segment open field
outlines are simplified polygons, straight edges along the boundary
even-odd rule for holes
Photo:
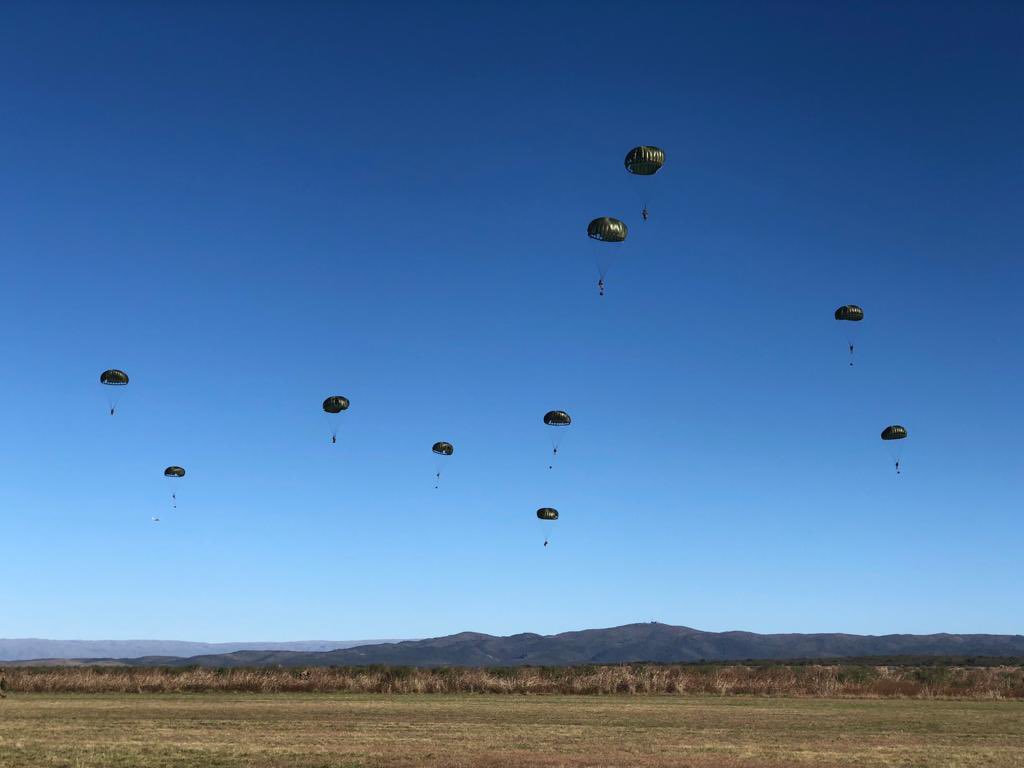
[[[1024,666],[1006,664],[989,666],[838,663],[774,664],[642,664],[560,667],[467,668],[354,667],[266,668],[165,668],[116,666],[60,667],[11,666],[0,670],[0,679],[10,691],[30,693],[281,693],[392,693],[627,694],[698,694],[792,696],[916,697],[927,698],[1024,699]]]
[[[5,768],[135,768],[139,766],[209,768],[359,768],[428,766],[506,768],[609,766],[718,768],[808,766],[1021,767],[1024,754],[1024,702],[899,699],[836,699],[682,696],[359,695],[347,694],[164,694],[160,695],[16,694],[0,702],[0,764]]]

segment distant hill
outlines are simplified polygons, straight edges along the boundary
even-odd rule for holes
[[[308,652],[341,649],[362,645],[394,642],[389,640],[264,642],[208,643],[180,641],[145,640],[100,640],[96,641],[76,640],[53,640],[29,638],[25,639],[0,639],[0,661],[43,659],[117,658],[132,658],[148,656],[183,657],[229,653],[242,650],[267,650]]]
[[[242,650],[223,654],[194,656],[189,658],[120,658],[120,664],[223,667],[262,666],[358,666],[374,664],[428,667],[449,666],[490,666],[608,664],[645,661],[662,662],[812,659],[895,656],[955,656],[1024,657],[1024,635],[958,635],[952,634],[867,636],[843,634],[759,634],[739,631],[717,633],[656,623],[646,623],[549,635],[521,634],[504,637],[468,632],[438,638],[359,646],[323,652],[297,652],[289,650]]]

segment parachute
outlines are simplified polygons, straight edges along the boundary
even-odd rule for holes
[[[163,473],[166,478],[173,480],[183,478],[186,473],[184,468],[172,465],[167,467]],[[176,490],[173,490],[171,496],[172,508],[176,509]]]
[[[621,244],[626,240],[628,233],[628,228],[625,223],[618,219],[610,217],[600,217],[591,221],[587,228],[587,235],[591,240],[603,244]],[[604,279],[611,265],[611,260],[617,248],[606,245],[598,245],[595,254],[599,275],[598,287],[600,296],[604,296],[605,283]]]
[[[624,166],[630,174],[645,176],[654,175],[665,163],[665,154],[663,150],[654,146],[637,146],[630,150],[625,157]]]
[[[834,316],[836,320],[858,322],[864,319],[864,312],[862,308],[856,305],[843,305],[835,310]]]
[[[109,369],[100,374],[100,383],[109,386],[123,386],[129,384],[129,377],[124,371],[117,369]]]
[[[443,441],[433,443],[432,452],[436,455],[435,468],[435,489],[438,488],[441,476],[442,465],[446,461],[446,457],[450,457],[454,451],[454,447],[451,443]]]
[[[327,416],[331,431],[331,444],[336,443],[338,426],[337,421],[330,417],[335,416],[348,409],[350,404],[347,397],[339,395],[328,396],[324,401],[322,406],[324,413],[329,415]]]
[[[600,217],[591,221],[587,228],[588,237],[595,240],[606,242],[620,243],[626,240],[628,233],[628,228],[625,223],[618,219],[611,217]]]
[[[546,522],[552,522],[558,520],[559,514],[557,509],[545,507],[537,510],[536,515],[542,525]],[[544,547],[548,547],[549,539],[547,535],[547,530],[545,529]]]
[[[856,305],[849,304],[841,306],[835,310],[834,316],[837,321],[846,321],[850,323],[858,323],[864,319],[864,312],[862,308]],[[855,346],[855,325],[845,325],[844,330],[847,340],[850,357],[849,365],[853,367],[853,357]]]
[[[546,425],[555,426],[568,426],[571,422],[571,418],[567,412],[559,410],[557,411],[549,411],[544,415],[543,420]]]
[[[129,382],[129,377],[124,371],[117,369],[109,369],[101,373],[99,381],[103,385],[113,387],[119,387],[126,386]],[[119,395],[108,394],[108,398],[109,412],[112,417],[115,413],[119,399]]]
[[[624,162],[625,169],[631,177],[638,179],[636,190],[641,199],[643,206],[641,215],[644,222],[649,219],[648,205],[649,200],[652,195],[653,177],[662,167],[665,161],[665,154],[663,150],[654,146],[636,146],[627,153]]]
[[[348,399],[343,396],[336,395],[326,398],[323,402],[323,410],[329,414],[337,414],[348,409],[350,404]]]
[[[891,425],[883,429],[880,436],[882,440],[887,442],[905,440],[908,436],[908,432],[906,428],[900,425]],[[899,444],[892,443],[892,457],[895,463],[896,474],[901,474],[901,452],[896,446]]]
[[[565,427],[571,424],[571,418],[567,412],[560,410],[554,410],[546,413],[543,418],[544,425],[555,427]],[[551,433],[552,441],[552,461],[549,465],[549,469],[553,469],[553,462],[558,453],[560,438],[560,430],[556,430]]]

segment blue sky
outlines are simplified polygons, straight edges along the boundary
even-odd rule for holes
[[[900,3],[482,4],[7,4],[0,12],[0,321],[4,330],[0,456],[0,637],[237,639],[422,637],[464,630],[551,632],[653,619],[711,630],[893,632],[1020,632],[1022,505],[1022,343],[1014,315],[1024,290],[1024,48],[1024,13],[1018,3]],[[602,214],[624,218],[632,231],[599,299],[587,221]],[[646,142],[667,150],[647,224],[621,163],[627,149]],[[866,308],[853,369],[833,309],[850,301]],[[564,407],[574,418],[552,472],[543,412]],[[133,378],[113,419],[97,378],[105,367],[123,367]],[[910,429],[900,478],[878,432],[892,422]],[[336,392],[352,399],[333,447],[319,404]],[[443,438],[457,449],[437,491],[430,445]],[[542,505],[561,510],[549,548],[533,512]],[[171,463],[187,467],[173,511],[162,469]]]

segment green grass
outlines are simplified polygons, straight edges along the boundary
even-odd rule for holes
[[[164,694],[158,695],[22,694],[0,701],[0,765],[4,768],[127,768],[152,767],[237,768],[374,768],[379,766],[456,768],[464,766],[503,768],[618,766],[658,768],[689,765],[695,768],[811,765],[836,766],[992,767],[1024,765],[1024,702],[986,701],[655,696],[381,695],[325,694]]]

